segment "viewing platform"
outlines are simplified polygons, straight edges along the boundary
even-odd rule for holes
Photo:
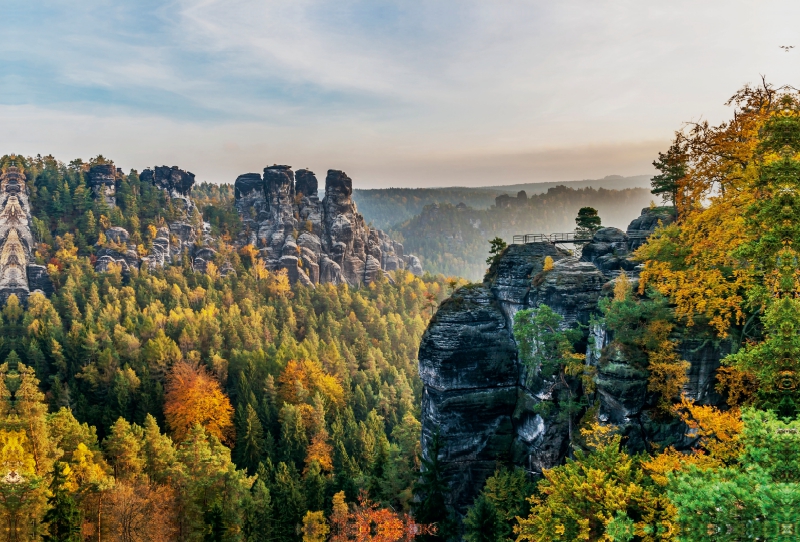
[[[593,234],[586,232],[570,232],[566,233],[538,234],[526,234],[513,236],[512,244],[524,244],[536,242],[548,242],[554,244],[585,244],[591,242],[593,238]],[[647,239],[648,234],[633,235],[629,234],[627,236],[628,239]]]

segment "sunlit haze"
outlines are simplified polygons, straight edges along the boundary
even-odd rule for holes
[[[214,0],[160,2],[149,0],[13,1],[4,2],[5,25],[0,36],[0,108],[2,153],[52,154],[62,160],[105,154],[126,171],[162,163],[194,171],[199,181],[232,182],[237,175],[275,163],[310,168],[322,176],[330,168],[346,170],[358,188],[398,186],[479,186],[651,173],[651,162],[683,122],[706,118],[715,123],[731,116],[723,101],[746,83],[760,84],[762,74],[773,84],[797,84],[800,47],[785,52],[780,45],[799,45],[797,26],[800,4],[793,2],[718,1],[710,2],[573,1],[493,2],[460,0],[419,2]]]

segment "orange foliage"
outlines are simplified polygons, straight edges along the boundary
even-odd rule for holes
[[[754,285],[758,271],[755,266],[744,264],[736,255],[735,250],[753,239],[754,232],[748,232],[745,223],[746,210],[759,198],[758,185],[757,149],[760,139],[759,131],[770,116],[770,108],[776,92],[766,87],[762,89],[744,88],[728,102],[738,108],[732,121],[713,127],[706,122],[690,125],[689,129],[678,133],[675,142],[686,158],[686,176],[680,180],[677,203],[679,223],[661,229],[637,251],[636,257],[646,265],[640,276],[639,288],[642,293],[650,285],[669,298],[675,307],[675,314],[691,326],[697,317],[703,317],[722,337],[727,336],[729,326],[743,320],[744,292]]]
[[[408,516],[404,514],[399,514],[387,508],[379,508],[377,504],[370,501],[364,492],[360,495],[358,505],[348,506],[344,500],[344,492],[340,492],[333,496],[333,511],[330,517],[331,527],[331,542],[392,542],[413,540],[417,535],[432,531],[422,526],[417,524]]]
[[[319,463],[321,469],[326,472],[330,472],[333,470],[332,455],[332,446],[327,442],[328,436],[327,432],[323,429],[316,434],[312,439],[307,449],[306,466],[306,470],[311,463],[315,461]]]
[[[218,382],[203,368],[181,361],[174,364],[167,380],[164,410],[167,423],[171,429],[176,441],[181,442],[195,424],[199,424],[210,434],[227,443],[233,442],[233,408],[228,398],[222,391]]]
[[[734,366],[721,367],[717,371],[717,383],[716,388],[718,392],[727,394],[727,402],[729,406],[736,406],[748,404],[752,401],[754,395],[758,388],[758,382],[754,374],[740,369]]]
[[[696,450],[692,453],[687,454],[677,451],[673,447],[669,447],[663,452],[648,461],[643,461],[642,466],[645,471],[653,480],[658,485],[664,487],[668,484],[667,474],[680,471],[691,465],[697,466],[702,469],[718,467],[720,463],[705,453],[701,450]]]
[[[278,379],[279,387],[278,395],[280,400],[296,405],[305,403],[318,393],[330,404],[340,407],[344,406],[344,391],[336,377],[326,373],[319,362],[308,360],[297,361],[291,360],[287,365]]]

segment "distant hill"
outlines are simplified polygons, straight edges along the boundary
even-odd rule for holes
[[[556,186],[543,193],[533,195],[529,198],[506,198],[503,206],[479,209],[447,203],[426,205],[420,214],[389,231],[390,235],[404,243],[405,250],[420,257],[424,269],[433,273],[461,276],[474,281],[481,280],[485,271],[490,239],[500,237],[510,243],[514,235],[532,233],[557,233],[573,231],[578,210],[585,205],[598,209],[603,225],[624,229],[654,198],[648,189],[630,188],[618,190]]]
[[[575,189],[591,187],[596,189],[601,188],[619,190],[634,188],[645,188],[650,189],[650,181],[653,175],[642,175],[626,177],[618,175],[610,175],[600,179],[592,179],[575,181],[559,182],[549,182],[529,183],[484,187],[478,189],[495,192],[505,192],[511,194],[515,194],[522,189],[529,195],[544,193],[551,188],[557,186],[564,186]]]
[[[385,230],[395,227],[421,213],[424,207],[433,203],[457,205],[462,202],[469,207],[480,210],[489,208],[495,204],[495,197],[502,194],[516,195],[520,190],[525,190],[528,196],[545,193],[550,189],[557,186],[564,186],[574,189],[588,188],[618,190],[637,188],[650,188],[650,175],[643,175],[628,177],[613,175],[601,179],[555,182],[529,183],[513,185],[491,186],[473,188],[463,187],[417,188],[354,189],[353,198],[365,219],[376,227]]]

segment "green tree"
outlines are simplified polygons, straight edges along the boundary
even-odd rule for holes
[[[577,232],[583,234],[590,235],[592,234],[601,227],[601,220],[596,209],[591,207],[581,207],[575,220]]]
[[[489,252],[491,256],[488,257],[486,261],[487,264],[491,265],[498,260],[503,251],[507,248],[507,244],[504,240],[499,237],[495,237],[495,238],[489,241],[490,245],[490,249]]]
[[[70,474],[70,468],[66,463],[58,462],[55,466],[50,487],[51,495],[48,499],[49,510],[45,513],[43,521],[48,524],[47,533],[42,539],[46,542],[81,542],[81,515],[78,507],[66,487],[67,481]]]
[[[467,542],[499,542],[506,539],[503,535],[504,527],[494,504],[489,499],[481,494],[476,500],[474,504],[469,510],[464,520],[465,531],[464,537]]]
[[[431,444],[426,457],[421,458],[422,467],[419,478],[414,488],[417,499],[413,508],[415,521],[422,524],[435,524],[437,528],[436,536],[425,535],[432,540],[447,540],[457,531],[452,512],[446,504],[446,496],[449,490],[445,480],[441,462],[439,458],[441,451],[441,443],[439,433],[432,435]]]
[[[558,407],[558,416],[568,422],[569,438],[571,443],[573,436],[573,420],[586,406],[586,395],[580,388],[581,383],[585,392],[591,392],[593,388],[594,368],[584,363],[585,355],[576,353],[574,346],[582,337],[582,330],[573,328],[563,329],[562,324],[563,318],[549,307],[541,303],[538,308],[522,310],[515,314],[513,331],[518,347],[520,360],[528,367],[527,382],[529,386],[538,387],[547,381],[553,381],[552,399],[539,403],[536,408],[543,412]],[[577,381],[570,377],[580,377]]]
[[[652,194],[662,196],[663,200],[670,202],[675,206],[680,188],[680,181],[686,176],[687,170],[687,159],[686,152],[680,140],[676,140],[670,147],[666,153],[659,152],[658,159],[653,162],[653,166],[661,172],[651,179]]]

